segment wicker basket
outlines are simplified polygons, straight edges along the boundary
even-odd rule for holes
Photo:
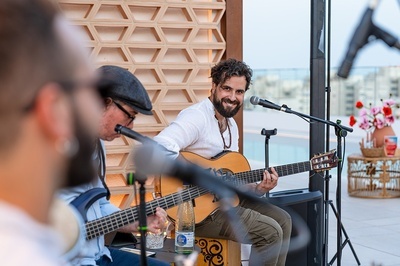
[[[366,148],[360,147],[361,150],[364,157],[383,157],[385,156],[384,152],[384,148],[383,147],[377,148]]]

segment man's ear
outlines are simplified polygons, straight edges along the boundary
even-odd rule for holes
[[[217,85],[213,82],[212,81],[211,93],[213,94],[217,87]]]
[[[72,119],[72,110],[71,103],[66,94],[58,84],[54,83],[48,83],[42,87],[37,95],[35,102],[35,108],[34,112],[41,127],[45,135],[52,139],[57,140],[61,138],[70,139],[73,131],[72,126],[73,126]]]
[[[112,104],[113,100],[112,98],[108,97],[104,99],[105,106],[106,108],[110,105]]]

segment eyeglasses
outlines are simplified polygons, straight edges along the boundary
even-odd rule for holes
[[[131,124],[135,119],[135,117],[130,114],[127,110],[120,105],[120,104],[113,100],[113,102],[117,107],[119,109],[127,115],[130,120],[129,121],[126,125],[127,126]]]

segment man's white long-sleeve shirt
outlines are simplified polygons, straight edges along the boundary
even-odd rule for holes
[[[237,124],[233,118],[228,118],[228,120],[230,131],[228,128],[223,132],[221,137],[218,121],[215,116],[215,110],[211,101],[208,98],[181,111],[175,120],[155,137],[153,139],[169,150],[174,151],[178,155],[180,151],[189,151],[202,156],[208,159],[220,153],[224,150],[224,142],[222,138],[222,135],[227,145],[231,142],[231,147],[227,149],[233,151],[238,151],[239,140]]]

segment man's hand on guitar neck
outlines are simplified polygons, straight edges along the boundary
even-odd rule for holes
[[[157,233],[158,231],[163,229],[168,225],[167,214],[165,210],[159,207],[156,208],[156,213],[153,215],[147,217],[147,220],[148,230],[154,233]]]
[[[165,210],[157,206],[155,214],[154,212],[154,214],[147,217],[147,229],[152,232],[156,232],[159,230],[164,228],[167,224],[167,214]],[[135,222],[127,225],[118,229],[119,232],[130,233],[134,232],[132,233],[138,232],[138,221]]]
[[[265,170],[263,174],[263,179],[259,184],[255,183],[249,184],[249,185],[256,195],[261,196],[268,192],[277,186],[278,178],[279,178],[278,174],[275,169],[271,166],[271,173],[268,172],[268,170]]]

